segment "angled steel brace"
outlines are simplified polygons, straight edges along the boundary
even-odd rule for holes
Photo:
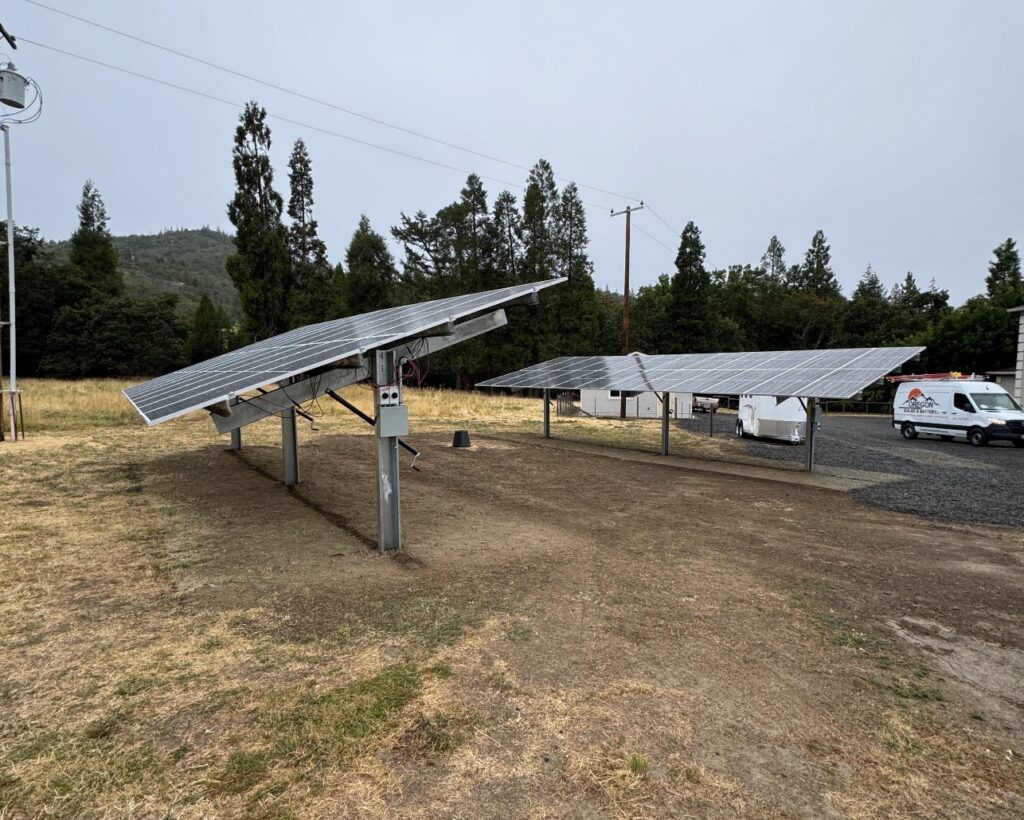
[[[425,356],[507,325],[507,316],[502,308],[480,316],[454,325],[449,323],[451,332],[441,335],[420,335],[408,341],[393,347],[385,351],[399,356],[406,355]]]
[[[251,399],[236,399],[237,403],[220,402],[207,408],[219,432],[226,433],[262,419],[281,414],[322,395],[369,378],[371,372],[361,356],[350,366],[336,368],[304,377],[292,384],[269,391]],[[415,339],[384,351],[400,357],[404,355],[425,356],[507,325],[507,316],[502,308],[458,324],[447,322],[427,330]]]
[[[230,414],[225,416],[211,411],[211,417],[220,433],[225,433],[262,419],[270,417],[295,408],[295,404],[301,404],[311,400],[331,389],[336,390],[348,385],[361,381],[369,377],[369,371],[363,367],[334,368],[318,375],[307,377],[295,383],[275,389],[248,400],[239,399],[238,403],[230,406]]]

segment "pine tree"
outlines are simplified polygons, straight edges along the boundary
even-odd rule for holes
[[[238,291],[245,318],[247,335],[256,339],[267,338],[287,329],[291,274],[286,230],[281,220],[283,199],[273,188],[273,173],[269,155],[271,136],[266,121],[266,111],[253,101],[246,105],[235,133],[233,164],[237,191],[228,206],[228,217],[237,230],[234,241],[238,253],[227,260],[226,269]]]
[[[492,235],[490,245],[492,255],[493,279],[495,287],[507,286],[525,281],[521,276],[523,260],[523,235],[522,218],[517,207],[515,197],[507,191],[503,191],[495,201],[490,227]]]
[[[549,298],[544,300],[538,317],[546,339],[539,349],[543,359],[561,355],[582,355],[595,353],[595,337],[598,325],[597,307],[593,276],[593,266],[587,254],[588,239],[585,212],[575,184],[570,182],[557,198],[552,215],[553,275],[568,277],[568,282],[552,290]]]
[[[710,277],[704,266],[705,250],[699,228],[690,220],[683,230],[675,263],[676,271],[671,280],[670,330],[671,338],[662,340],[662,346],[669,348],[663,352],[685,352],[714,350],[716,342],[710,309]]]
[[[553,277],[557,251],[554,234],[554,215],[558,200],[558,193],[552,168],[546,160],[540,159],[530,172],[524,197],[523,216],[524,264],[526,281],[538,281]]]
[[[290,323],[292,327],[324,321],[333,317],[337,301],[332,289],[333,272],[327,259],[325,243],[319,238],[317,222],[313,216],[313,182],[310,159],[304,141],[299,139],[295,142],[289,162],[290,197],[288,207],[288,214],[292,221],[288,231],[288,248],[291,262]]]
[[[475,174],[470,174],[460,194],[459,209],[460,223],[460,264],[462,271],[463,293],[494,287],[489,274],[490,250],[489,246],[491,233],[486,192],[479,177]]]
[[[772,281],[781,282],[785,280],[787,270],[784,258],[785,252],[785,248],[780,241],[777,236],[773,235],[770,240],[767,248],[760,262],[761,267]]]
[[[81,200],[78,206],[79,226],[71,238],[70,261],[80,270],[85,281],[99,292],[115,296],[121,294],[125,288],[118,267],[118,255],[113,245],[108,226],[108,216],[100,193],[91,180],[87,180],[83,187]]]
[[[827,297],[840,295],[841,290],[837,280],[830,266],[830,249],[823,232],[820,228],[813,236],[811,245],[805,255],[804,263],[796,272],[796,277],[789,279],[787,283],[792,290]]]
[[[223,312],[213,304],[208,295],[204,292],[196,309],[190,333],[185,348],[185,355],[189,364],[207,360],[225,352],[225,335],[227,320]]]
[[[1008,238],[993,250],[994,258],[989,265],[989,272],[986,279],[987,292],[989,297],[994,300],[1002,307],[1013,307],[1024,301],[1024,289],[1022,281],[1020,256],[1013,238]]]
[[[849,346],[877,346],[892,340],[888,338],[891,327],[891,315],[893,310],[881,281],[869,264],[845,308],[843,318],[844,341]]]
[[[364,313],[392,306],[397,275],[393,258],[383,237],[371,228],[369,218],[363,215],[346,251],[345,300],[347,309],[351,315]]]

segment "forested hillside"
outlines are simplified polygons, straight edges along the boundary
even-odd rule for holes
[[[111,241],[118,255],[118,262],[128,294],[143,300],[165,294],[173,294],[179,297],[178,309],[191,319],[203,294],[207,294],[215,305],[223,309],[232,317],[241,316],[237,292],[225,269],[225,262],[234,251],[231,236],[222,231],[202,228],[198,229],[171,229],[148,235],[111,236]],[[47,243],[56,261],[67,262],[70,251],[70,240]]]

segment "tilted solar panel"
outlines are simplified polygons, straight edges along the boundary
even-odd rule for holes
[[[663,355],[641,355],[598,357],[562,357],[480,383],[479,387],[491,387],[575,390],[584,389],[669,392],[733,395],[743,394],[848,399],[921,353],[924,347],[890,347],[886,348],[868,348]]]
[[[123,393],[149,425],[154,425],[255,389],[381,347],[414,337],[447,322],[455,322],[485,311],[495,309],[566,280],[552,279],[473,294],[390,308],[298,328],[131,387]]]

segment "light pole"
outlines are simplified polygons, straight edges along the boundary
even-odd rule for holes
[[[12,173],[10,143],[10,125],[16,123],[27,123],[39,118],[42,106],[42,96],[38,85],[17,72],[13,63],[9,62],[0,69],[0,105],[16,110],[14,112],[2,111],[3,120],[0,124],[4,139],[7,239],[8,285],[9,368],[8,405],[11,440],[16,442],[20,434],[24,438],[21,409],[21,399],[17,384],[17,371],[15,259]],[[26,90],[30,85],[35,91],[35,97],[26,105]],[[7,36],[8,42],[13,44],[13,40]]]

